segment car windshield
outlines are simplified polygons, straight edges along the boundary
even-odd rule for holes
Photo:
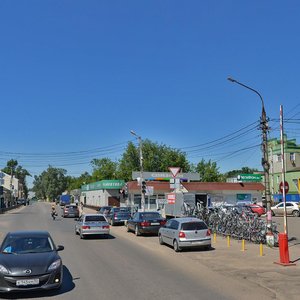
[[[97,222],[106,221],[105,217],[101,215],[94,215],[90,216],[86,216],[85,218],[85,222]]]
[[[161,217],[159,213],[158,213],[143,213],[140,215],[141,219],[145,220],[156,219],[162,218]]]
[[[207,229],[207,227],[205,223],[201,222],[189,222],[187,223],[183,223],[181,227],[181,230],[189,231],[192,230],[202,230]]]
[[[52,251],[55,249],[51,240],[48,236],[38,237],[16,237],[10,236],[5,239],[1,248],[1,253],[6,254],[18,254],[35,253],[39,253]]]

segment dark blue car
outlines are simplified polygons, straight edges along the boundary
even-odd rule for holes
[[[158,234],[158,232],[161,226],[165,225],[166,221],[166,219],[161,216],[159,212],[136,212],[133,217],[128,220],[127,223],[127,232],[132,231],[138,236],[142,234]]]
[[[106,217],[110,225],[113,226],[117,224],[124,224],[131,216],[131,209],[128,207],[113,207],[107,215]]]

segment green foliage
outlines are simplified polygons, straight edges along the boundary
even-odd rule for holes
[[[186,154],[179,150],[168,147],[165,145],[160,145],[145,139],[142,144],[143,166],[143,170],[146,171],[151,172],[155,171],[160,172],[168,172],[168,167],[175,166],[180,167],[183,172],[190,172],[191,166],[186,157]],[[139,171],[141,167],[140,166],[140,157],[139,146],[135,147],[133,143],[129,142],[127,147],[119,163],[118,173],[117,171],[118,176],[126,181],[132,180],[132,171]]]
[[[89,183],[93,181],[91,175],[87,172],[85,172],[78,177],[74,177],[68,176],[66,177],[67,181],[68,188],[66,188],[70,191],[76,189],[80,189],[81,186],[85,184]]]
[[[237,175],[242,174],[254,174],[252,173],[258,172],[258,170],[254,168],[244,167],[240,168],[242,169],[236,170],[232,170],[224,174],[225,177],[228,178],[237,177]]]
[[[51,201],[58,197],[63,192],[66,190],[68,182],[66,176],[66,170],[49,166],[47,170],[42,172],[41,175],[35,177],[33,184],[34,184],[33,190],[38,198],[47,199]]]
[[[100,159],[93,159],[91,162],[93,168],[92,177],[93,181],[99,181],[107,179],[116,179],[117,167],[117,163],[108,158],[104,158]]]
[[[31,176],[31,174],[25,169],[20,165],[18,165],[18,161],[13,159],[12,159],[7,162],[7,166],[1,170],[7,174],[14,176],[18,179],[23,188],[24,197],[27,198],[28,194],[28,188],[26,182],[26,176]]]
[[[224,181],[225,178],[224,177],[220,172],[219,174],[219,169],[217,166],[216,162],[212,162],[210,159],[208,162],[203,161],[205,160],[203,159],[197,164],[196,169],[196,173],[197,171],[200,175],[200,180],[203,182],[220,182]]]

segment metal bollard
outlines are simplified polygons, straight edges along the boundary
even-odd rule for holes
[[[242,239],[242,247],[241,251],[245,252],[243,251],[245,251],[245,241],[246,240]]]
[[[228,234],[227,239],[227,247],[230,247],[230,236]]]
[[[263,245],[264,244],[260,243],[260,256],[263,256]]]
[[[213,242],[216,243],[216,233],[214,231],[213,236]]]

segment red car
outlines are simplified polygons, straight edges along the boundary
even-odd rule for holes
[[[257,204],[247,204],[248,207],[250,207],[251,211],[259,216],[260,216],[266,213],[266,209],[263,207]]]

